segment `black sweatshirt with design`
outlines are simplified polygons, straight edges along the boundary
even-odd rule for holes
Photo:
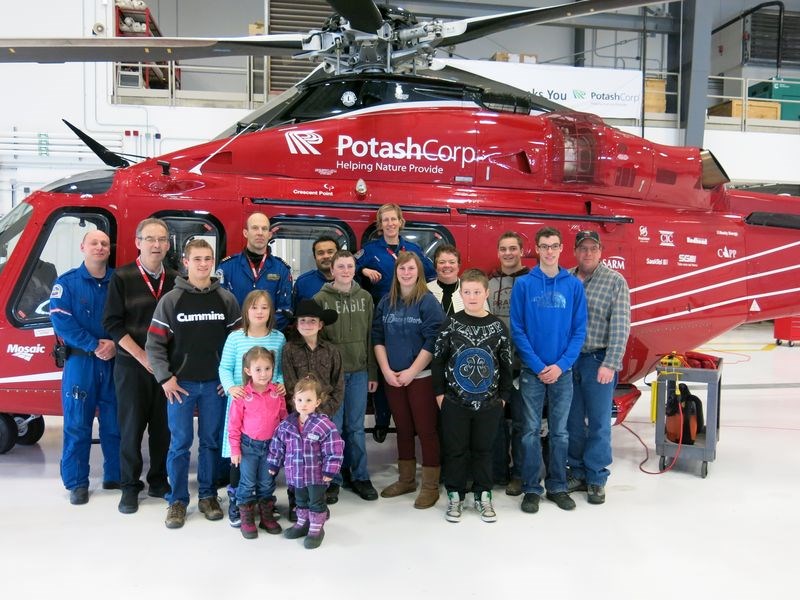
[[[179,277],[175,279],[175,288],[161,298],[155,310],[148,333],[145,348],[157,381],[162,384],[173,376],[190,381],[205,381],[216,379],[221,355],[227,335],[234,329],[240,326],[241,312],[238,303],[232,293],[220,287],[218,280],[213,277],[208,288],[201,289],[194,287],[185,278]]]
[[[436,338],[434,356],[431,367],[434,391],[437,396],[443,394],[445,399],[475,411],[487,409],[509,399],[512,388],[512,377],[510,339],[507,327],[497,316],[490,314],[483,317],[474,317],[462,311],[447,319]]]

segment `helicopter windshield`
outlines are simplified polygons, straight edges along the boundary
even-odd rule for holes
[[[22,202],[0,219],[0,272],[2,272],[17,244],[25,228],[33,213],[33,207],[26,202]]]
[[[113,182],[115,170],[111,169],[101,169],[82,173],[55,181],[42,188],[43,192],[58,193],[87,194],[101,194],[107,192],[110,188]]]

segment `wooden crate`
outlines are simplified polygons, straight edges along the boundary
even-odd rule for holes
[[[748,99],[747,104],[748,108],[747,113],[747,118],[780,120],[781,106],[779,102],[767,100],[762,100]],[[724,102],[708,108],[708,116],[742,117],[742,99],[735,99],[733,100]]]
[[[265,26],[264,22],[258,21],[249,24],[248,29],[248,34],[252,36],[255,35],[265,35]]]
[[[519,53],[512,53],[504,51],[500,51],[495,53],[490,59],[494,61],[518,63],[531,64],[537,64],[537,55],[533,54]]]
[[[645,113],[666,113],[666,80],[655,78],[645,78]]]

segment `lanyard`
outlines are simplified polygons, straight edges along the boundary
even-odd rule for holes
[[[253,263],[246,254],[246,258],[253,274],[253,278],[254,282],[257,281],[261,271],[262,271],[267,256],[266,252],[262,257],[261,261],[257,269]]]
[[[136,263],[142,277],[145,283],[156,300],[160,300],[159,299],[162,293],[165,279],[165,270],[162,264],[162,270],[160,278],[159,287],[157,292],[155,291],[151,282],[150,278],[143,267],[141,263],[140,258],[136,258]]]
[[[387,245],[386,249],[389,254],[393,257],[396,262],[397,259],[397,253],[396,253]],[[404,247],[404,246],[398,244],[398,253],[406,251]]]

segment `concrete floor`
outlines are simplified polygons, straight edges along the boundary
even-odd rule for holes
[[[46,434],[37,446],[18,446],[0,458],[0,597],[153,598],[274,597],[385,598],[475,597],[516,595],[520,597],[669,598],[693,596],[711,598],[794,597],[800,491],[800,348],[775,347],[770,324],[743,326],[701,349],[725,357],[720,439],[707,479],[700,479],[698,462],[680,461],[670,473],[647,475],[638,468],[646,450],[627,429],[613,428],[614,462],[605,506],[589,506],[583,494],[575,494],[577,509],[567,514],[545,500],[536,516],[520,512],[520,500],[495,489],[496,524],[484,524],[473,509],[467,510],[460,525],[444,521],[445,500],[430,510],[413,510],[413,495],[367,503],[345,489],[333,509],[322,548],[309,553],[300,542],[264,534],[249,542],[224,521],[208,522],[197,511],[194,497],[183,530],[165,529],[166,502],[146,497],[135,515],[122,515],[116,510],[120,492],[100,490],[100,449],[93,446],[90,503],[72,507],[59,479],[61,419],[48,416]],[[394,440],[392,436],[383,446],[369,440],[370,469],[379,490],[396,477]],[[625,423],[647,443],[651,457],[643,468],[657,472],[658,459],[654,455],[654,427],[649,418],[649,393],[645,392]],[[282,485],[277,494],[285,507]]]

